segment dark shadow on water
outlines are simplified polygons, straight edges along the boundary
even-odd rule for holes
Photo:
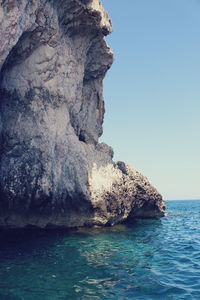
[[[125,299],[142,299],[141,296],[151,299],[161,299],[161,294],[172,295],[171,286],[165,284],[166,277],[173,284],[174,280],[173,275],[177,262],[173,260],[175,249],[167,236],[170,229],[174,233],[173,222],[177,223],[176,219],[165,217],[160,219],[137,219],[130,224],[122,224],[111,227],[97,228],[81,228],[74,230],[37,230],[33,229],[4,232],[0,232],[0,300],[36,299],[40,300],[59,299],[81,300],[90,299],[119,299],[120,295]],[[171,223],[171,229],[168,228]],[[164,274],[164,270],[168,273]]]
[[[4,293],[6,294],[0,293],[0,299],[3,300],[20,300],[23,298],[19,297],[18,297],[14,295],[11,293]]]
[[[66,238],[72,237],[81,238],[102,235],[111,235],[123,234],[127,234],[127,232],[134,234],[135,232],[137,235],[140,231],[144,233],[154,231],[154,229],[157,233],[162,226],[162,219],[135,219],[135,220],[126,224],[127,223],[120,224],[113,226],[107,227],[87,228],[66,229],[62,228],[58,229],[40,229],[33,227],[28,228],[24,229],[4,230],[0,230],[0,251],[15,247],[24,244],[33,243],[38,241],[50,244],[54,244],[59,242]]]
[[[190,295],[196,296],[196,291],[199,287],[199,221],[199,204],[195,202],[183,207],[181,203],[168,203],[169,215],[160,219],[138,219],[130,224],[122,224],[111,227],[97,228],[81,228],[74,230],[37,230],[33,229],[8,232],[0,232],[0,300],[9,299],[47,300],[51,299],[56,300],[65,299],[69,300],[102,299],[119,299],[121,294],[123,299],[179,299],[180,293],[184,294],[185,299],[190,299]],[[174,289],[175,278],[181,284],[181,288]],[[181,215],[176,216],[177,212]]]

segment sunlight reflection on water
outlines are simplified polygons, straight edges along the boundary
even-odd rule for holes
[[[94,229],[81,229],[77,232],[65,233],[66,232],[40,234],[36,233],[15,237],[1,237],[0,252],[0,300],[36,299],[40,300],[75,299],[199,299],[200,283],[200,225],[199,221],[200,201],[190,201],[186,202],[176,201],[167,203],[168,215],[160,220],[139,220],[131,225],[121,225],[110,228]]]

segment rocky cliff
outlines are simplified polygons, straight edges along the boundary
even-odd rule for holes
[[[108,34],[112,31],[111,21],[98,0],[0,0],[0,227],[17,228],[32,225],[41,227],[52,226],[63,226],[68,227],[102,225],[110,225],[132,219],[136,217],[149,217],[162,216],[164,212],[164,202],[159,194],[140,173],[121,162],[113,163],[113,151],[109,146],[97,142],[102,133],[102,126],[104,115],[104,102],[102,92],[102,81],[107,71],[111,67],[113,60],[113,55],[104,38]]]

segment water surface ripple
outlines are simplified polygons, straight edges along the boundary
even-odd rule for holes
[[[83,300],[102,299],[118,299],[122,300],[129,299],[200,299],[200,201],[169,201],[167,205],[168,215],[160,220],[139,220],[131,225],[121,225],[110,228],[81,230],[77,232],[65,233],[33,233],[29,234],[21,233],[16,237],[11,236],[7,237],[0,235],[0,300],[56,300],[60,299],[65,300],[79,299]]]

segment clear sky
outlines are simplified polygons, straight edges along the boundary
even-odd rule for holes
[[[113,147],[115,151],[115,160],[123,160],[134,166],[149,178],[150,182],[160,191],[165,199],[200,199],[200,0],[103,0],[102,3],[111,16],[114,32],[106,39],[114,52],[115,61],[104,82],[104,95],[106,106],[106,112],[104,126],[104,133],[101,139]]]

